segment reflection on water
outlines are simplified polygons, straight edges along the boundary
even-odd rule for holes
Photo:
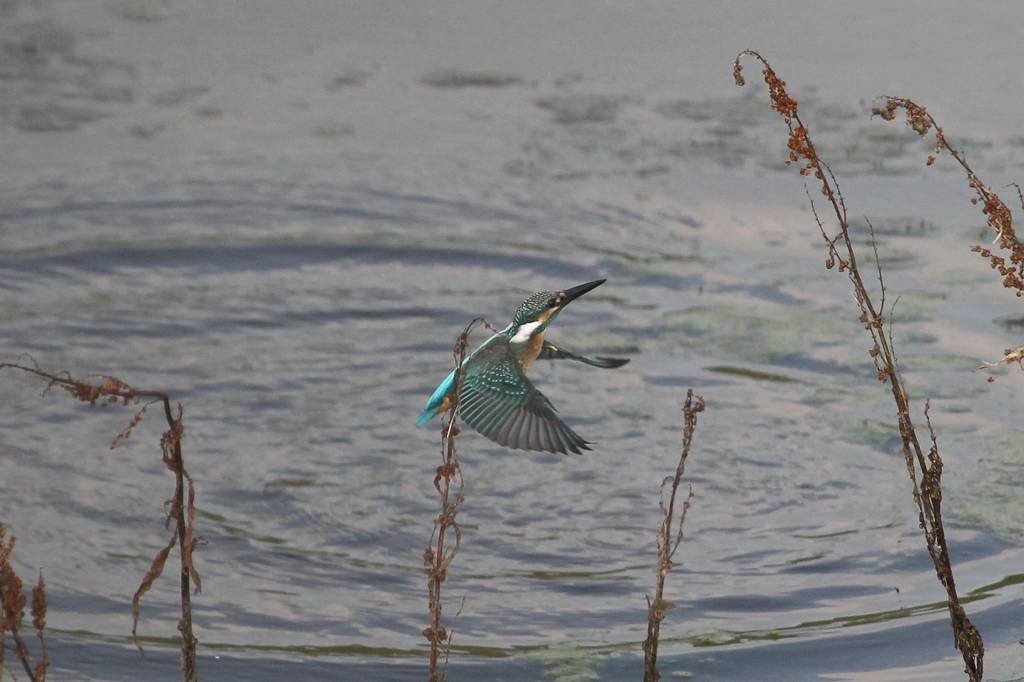
[[[944,607],[914,516],[889,398],[877,383],[844,280],[823,269],[824,253],[797,176],[783,165],[785,137],[761,92],[732,91],[728,67],[737,46],[696,33],[682,44],[659,26],[722,25],[714,11],[667,6],[627,14],[596,6],[585,20],[554,5],[525,15],[500,6],[484,14],[445,1],[423,9],[306,1],[298,8],[256,1],[240,16],[231,3],[83,2],[0,0],[0,99],[6,162],[0,187],[0,344],[9,359],[25,351],[53,370],[115,373],[133,384],[165,388],[186,407],[186,454],[199,488],[199,564],[206,591],[194,600],[203,674],[211,679],[422,679],[426,601],[421,563],[436,505],[431,488],[439,434],[413,427],[414,415],[448,365],[454,335],[475,315],[503,325],[526,293],[606,277],[609,282],[559,318],[549,336],[580,352],[631,356],[625,369],[608,373],[538,362],[535,378],[572,426],[598,445],[582,458],[507,451],[469,431],[459,438],[466,480],[463,545],[446,587],[455,635],[453,679],[635,679],[653,576],[658,485],[676,463],[681,400],[690,386],[708,399],[689,468],[697,497],[667,594],[675,604],[663,626],[662,670],[703,679],[960,679]],[[923,167],[927,149],[908,131],[869,120],[858,78],[893,70],[871,55],[839,93],[784,51],[775,65],[792,80],[823,153],[839,173],[863,246],[871,220],[894,309],[895,337],[916,405],[930,397],[946,466],[946,506],[958,583],[989,648],[987,668],[1001,680],[1015,671],[1021,554],[1020,451],[1018,374],[1001,369],[994,384],[974,368],[1019,341],[1019,313],[968,245],[987,238],[951,166]],[[67,679],[176,679],[175,585],[165,578],[144,603],[140,628],[149,653],[140,660],[128,641],[130,593],[158,545],[167,475],[157,449],[159,425],[147,421],[115,452],[106,447],[130,415],[71,405],[24,377],[7,375],[0,420],[4,520],[18,536],[19,570],[43,569],[49,586],[54,666]],[[958,138],[994,186],[1022,163],[1013,128],[994,136],[981,123]],[[758,37],[759,9],[735,23],[737,39]],[[441,47],[423,38],[461,23],[472,25]],[[557,47],[570,24],[582,57]],[[887,28],[869,12],[857,20],[882,37]],[[632,49],[613,60],[608,32]],[[838,53],[829,69],[851,68]]]

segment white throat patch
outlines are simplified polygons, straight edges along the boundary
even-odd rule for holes
[[[514,336],[511,338],[510,343],[517,344],[521,344],[529,342],[534,332],[543,322],[536,321],[521,325]]]

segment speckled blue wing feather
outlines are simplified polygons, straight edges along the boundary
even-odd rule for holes
[[[454,390],[455,374],[453,370],[438,386],[427,401],[416,422],[417,427],[423,427],[433,419],[444,407],[444,401]],[[478,346],[464,361],[467,366],[471,365],[473,359],[477,354],[485,351],[495,345],[504,345],[507,349],[507,339],[495,333]]]
[[[467,361],[460,394],[460,413],[464,421],[484,436],[504,446],[517,449],[580,454],[582,450],[589,450],[588,443],[561,420],[550,402],[528,379],[506,345],[495,343],[480,352],[471,363]]]

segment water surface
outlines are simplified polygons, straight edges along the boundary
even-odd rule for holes
[[[918,530],[889,395],[875,379],[845,279],[829,271],[798,174],[784,166],[785,135],[760,89],[735,89],[730,59],[745,46],[762,48],[791,84],[858,220],[858,244],[867,245],[862,215],[874,223],[895,315],[895,337],[917,409],[929,397],[946,465],[946,512],[958,585],[987,643],[991,680],[1019,676],[1024,449],[1017,424],[1021,375],[1000,370],[993,384],[974,368],[1019,342],[1018,304],[967,247],[990,238],[948,159],[926,169],[927,147],[901,126],[869,119],[870,97],[885,92],[918,96],[940,116],[995,188],[1020,177],[1023,162],[1013,46],[1022,11],[1010,3],[978,14],[955,4],[870,4],[853,10],[790,2],[787,10],[731,3],[704,10],[672,3],[581,5],[570,3],[399,3],[8,0],[0,3],[0,89],[4,159],[0,196],[0,350],[76,374],[113,373],[138,386],[165,389],[186,406],[185,454],[199,490],[198,561],[206,591],[194,601],[202,677],[213,679],[423,679],[427,595],[420,562],[438,504],[431,485],[439,454],[438,432],[412,426],[423,401],[450,366],[453,337],[476,315],[503,326],[526,294],[606,277],[609,282],[566,309],[549,336],[574,350],[631,357],[623,371],[538,362],[534,378],[572,426],[597,446],[582,458],[512,452],[469,432],[459,439],[465,477],[464,542],[445,589],[455,631],[452,679],[636,680],[654,570],[659,482],[676,466],[682,399],[690,386],[707,398],[688,471],[697,496],[667,595],[676,605],[662,626],[664,675],[713,680],[962,680],[939,587]],[[174,578],[161,580],[142,606],[145,659],[130,645],[129,597],[165,535],[161,521],[172,482],[158,455],[159,422],[152,414],[118,450],[107,446],[131,413],[77,405],[28,378],[7,374],[0,408],[0,516],[18,537],[17,567],[28,575],[42,567],[49,585],[54,675],[75,680],[176,680]]]

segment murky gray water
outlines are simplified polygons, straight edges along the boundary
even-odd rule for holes
[[[460,440],[465,478],[464,543],[445,589],[456,617],[452,679],[637,680],[653,573],[659,481],[676,465],[681,400],[690,386],[708,398],[689,468],[697,497],[667,594],[677,605],[663,625],[663,672],[706,680],[962,680],[938,584],[918,531],[889,398],[874,378],[845,280],[822,269],[824,256],[798,175],[783,167],[785,136],[761,91],[733,87],[730,60],[743,47],[760,47],[794,88],[854,213],[874,222],[896,312],[896,339],[917,406],[930,397],[946,465],[946,506],[958,584],[986,640],[991,680],[1020,676],[1024,521],[1019,373],[1002,371],[991,385],[974,367],[1020,341],[1020,305],[967,247],[988,237],[948,159],[926,170],[927,149],[902,127],[868,119],[868,98],[881,93],[914,95],[932,108],[996,188],[1024,175],[1016,33],[1023,12],[1012,3],[979,13],[950,4],[874,4],[843,10],[796,2],[783,11],[754,5],[482,3],[200,2],[195,0],[4,0],[0,2],[0,349],[4,360],[29,352],[46,368],[117,375],[136,385],[166,389],[186,406],[186,457],[199,489],[202,593],[194,602],[202,678],[238,680],[423,679],[427,596],[420,564],[436,505],[437,432],[412,426],[424,399],[449,368],[453,337],[475,315],[503,326],[525,294],[607,276],[609,283],[566,309],[549,336],[571,348],[633,358],[619,372],[537,363],[535,378],[576,431],[599,444],[582,458],[511,452],[468,432]],[[17,564],[27,575],[42,567],[50,587],[54,680],[176,680],[176,578],[164,578],[144,602],[140,632],[152,638],[141,661],[128,641],[130,596],[165,534],[160,521],[171,482],[155,446],[161,427],[154,415],[117,451],[106,446],[130,413],[80,406],[23,376],[5,374],[0,405],[0,517],[18,537]]]

